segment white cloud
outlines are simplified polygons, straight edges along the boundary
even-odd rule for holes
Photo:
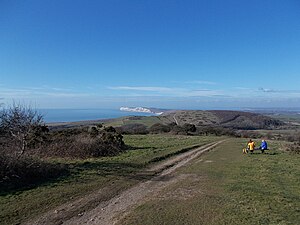
[[[108,87],[108,89],[115,90],[127,91],[129,93],[125,93],[130,96],[132,95],[137,96],[149,96],[149,92],[151,92],[151,95],[158,96],[165,96],[184,97],[198,97],[202,96],[205,97],[209,97],[218,95],[219,96],[224,94],[221,91],[217,90],[201,89],[193,90],[195,89],[181,88],[160,87],[146,86],[119,86],[115,87]],[[129,91],[138,91],[141,93],[133,93]]]
[[[272,93],[279,92],[272,89],[260,88],[257,90],[264,92]]]
[[[80,97],[89,96],[89,94],[85,93],[81,93],[72,91],[69,89],[58,88],[48,87],[39,87],[19,88],[6,88],[0,87],[0,96],[1,98],[10,99],[16,99],[31,98],[48,97],[46,96],[53,97]]]
[[[300,94],[300,90],[286,90],[274,89],[270,89],[261,87],[257,90],[267,93],[280,93],[295,94]]]
[[[42,93],[48,96],[59,97],[86,97],[91,95],[87,93],[67,93],[61,92],[57,93],[47,92]]]

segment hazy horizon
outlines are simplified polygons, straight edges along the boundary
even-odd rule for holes
[[[96,120],[109,119],[120,118],[126,116],[157,116],[161,114],[155,114],[155,113],[136,111],[123,111],[118,108],[112,109],[95,108],[85,109],[80,109],[62,108],[58,109],[53,108],[49,109],[36,109],[43,117],[43,118],[46,123],[61,122],[70,122],[81,121]],[[208,108],[204,109],[178,109],[181,110],[228,110],[243,111],[261,113],[272,113],[287,114],[291,114],[300,113],[300,108],[232,108],[234,109],[220,108],[217,109],[213,108]],[[164,110],[177,110],[175,109],[161,109]]]

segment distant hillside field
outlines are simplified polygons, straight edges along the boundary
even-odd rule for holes
[[[119,118],[109,122],[110,125],[122,125],[136,123],[140,123],[149,126],[153,125],[155,123],[160,123],[164,124],[177,123],[177,125],[182,125],[187,123],[196,125],[197,126],[220,126],[228,128],[243,129],[271,129],[279,127],[285,124],[281,121],[270,117],[255,113],[236,111],[214,110],[209,111],[197,110],[179,110],[177,111],[173,111],[167,112],[160,116],[147,117],[137,116],[133,117]]]
[[[206,111],[204,110],[173,110],[171,111],[165,111],[162,115],[158,116],[129,116],[112,119],[89,121],[84,121],[50,124],[49,123],[50,127],[63,128],[85,126],[101,123],[107,126],[112,126],[116,127],[131,124],[142,124],[149,127],[157,123],[165,124],[176,123],[177,125],[192,124],[199,126],[216,126],[228,128],[239,129],[271,129],[280,127],[286,124],[278,119],[256,113],[237,111],[215,110]]]

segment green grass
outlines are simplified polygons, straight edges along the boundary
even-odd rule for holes
[[[197,110],[184,110],[182,111],[177,111],[173,113],[165,115],[160,116],[161,121],[166,124],[170,123],[171,122],[175,122],[174,120],[174,116],[180,125],[182,125],[186,123],[196,124],[209,125],[213,124],[217,122],[218,123],[219,122],[219,118],[211,112],[207,111]]]
[[[167,157],[178,153],[187,147],[202,145],[220,139],[220,137],[208,136],[206,137],[163,135],[129,135],[124,137],[125,143],[131,147],[131,149],[115,157],[105,157],[97,159],[79,160],[72,160],[56,159],[51,161],[67,164],[70,169],[70,175],[63,177],[58,180],[42,184],[38,186],[16,191],[6,192],[0,192],[0,224],[15,224],[24,222],[58,206],[69,201],[74,200],[97,190],[104,189],[103,194],[99,196],[87,205],[83,205],[76,213],[92,208],[100,201],[106,200],[123,190],[143,180],[150,178],[154,174],[146,174],[141,173],[148,165],[153,163],[154,159],[158,159],[162,160]],[[103,188],[108,188],[108,191]]]
[[[132,116],[128,117],[123,117],[115,119],[110,120],[104,123],[105,126],[111,126],[116,127],[129,124],[142,124],[148,127],[149,127],[156,123],[161,123],[161,120],[156,116]]]
[[[224,137],[208,136],[192,136],[170,135],[127,135],[124,139],[126,144],[133,147],[139,151],[128,151],[127,153],[123,154],[115,158],[123,161],[132,162],[145,165],[154,161],[157,162],[157,158],[161,157],[163,159],[167,158],[167,155],[171,156],[175,154],[185,148],[194,146],[195,147],[199,146],[204,145],[213,141],[219,140]]]
[[[177,171],[178,176],[186,175],[184,180],[170,186],[161,192],[158,196],[137,207],[134,211],[123,219],[119,224],[128,224],[132,225],[137,224],[149,225],[162,224],[170,224],[174,225],[178,224],[231,224],[275,224],[299,224],[300,218],[300,156],[280,151],[280,144],[276,142],[269,143],[272,150],[263,155],[258,152],[254,154],[243,155],[241,151],[247,140],[243,139],[231,139],[210,152],[201,157],[202,160],[197,159],[191,164]]]

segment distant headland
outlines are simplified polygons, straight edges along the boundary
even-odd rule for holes
[[[123,111],[132,112],[149,113],[157,115],[161,115],[166,111],[168,110],[157,109],[155,108],[138,107],[120,107],[120,110]]]

